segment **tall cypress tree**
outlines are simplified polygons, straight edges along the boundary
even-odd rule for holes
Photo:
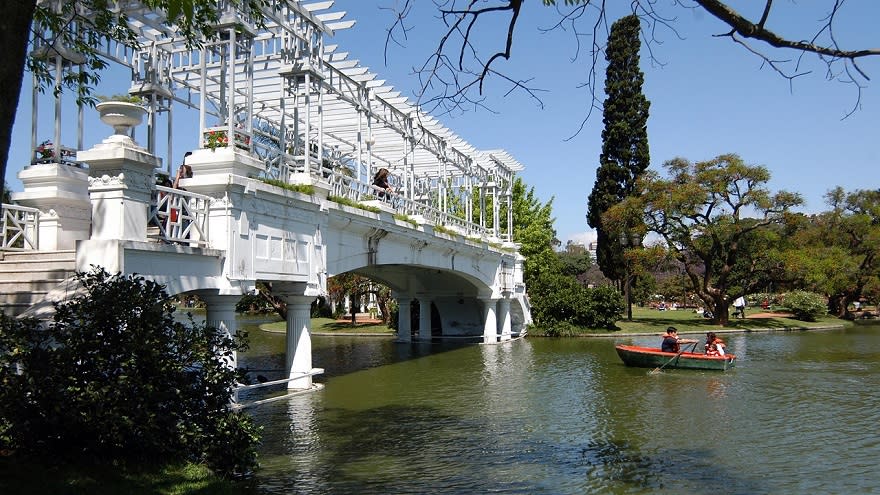
[[[602,133],[603,144],[595,183],[588,199],[588,224],[597,230],[597,263],[605,276],[614,280],[622,279],[624,270],[620,236],[626,232],[623,226],[603,225],[601,215],[633,192],[636,180],[649,166],[649,152],[647,132],[647,122],[650,104],[642,92],[644,76],[639,66],[640,34],[640,19],[634,14],[619,19],[612,26],[606,51],[607,68],[605,86],[606,98],[603,111],[604,129]]]

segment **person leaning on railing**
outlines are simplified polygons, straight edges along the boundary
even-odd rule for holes
[[[388,198],[393,191],[388,181],[389,171],[385,168],[381,168],[376,172],[372,184],[376,188],[382,190],[378,193],[378,197],[382,199]]]

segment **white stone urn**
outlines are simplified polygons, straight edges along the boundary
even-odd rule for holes
[[[98,110],[101,121],[113,127],[115,134],[120,135],[128,135],[130,128],[141,124],[146,113],[146,108],[138,104],[128,102],[116,101],[105,101],[97,104],[95,108]]]

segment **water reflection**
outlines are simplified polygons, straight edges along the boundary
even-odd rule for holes
[[[880,491],[880,482],[872,464],[880,453],[880,441],[872,434],[880,408],[880,327],[862,327],[841,332],[822,332],[730,335],[725,339],[741,361],[727,373],[671,370],[655,375],[621,365],[609,340],[529,339],[498,345],[397,344],[388,339],[315,338],[315,365],[327,369],[325,390],[253,410],[256,420],[266,428],[254,493],[435,493],[439,494],[504,493],[578,494],[583,493],[867,493]],[[283,363],[283,338],[256,334],[255,362],[273,362],[272,345]]]

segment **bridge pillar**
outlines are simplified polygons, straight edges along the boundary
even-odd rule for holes
[[[484,306],[484,343],[498,343],[498,324],[496,315],[497,301],[496,299],[486,298],[481,300]]]
[[[237,324],[235,310],[236,305],[242,296],[236,295],[205,294],[199,293],[199,297],[206,303],[206,324],[217,329],[222,334],[232,337],[236,335],[237,331]],[[233,368],[237,368],[237,356],[234,352],[229,366]]]
[[[498,300],[499,325],[498,332],[500,335],[500,341],[506,341],[511,339],[511,313],[510,311],[511,301],[507,296]]]
[[[422,339],[430,340],[431,336],[431,298],[423,297],[419,299],[419,338]]]
[[[312,385],[312,374],[311,318],[310,317],[311,303],[315,300],[315,296],[281,295],[287,305],[286,336],[286,365],[289,375],[288,389],[309,389]]]
[[[411,342],[412,338],[411,337],[412,332],[411,323],[411,309],[410,311],[411,298],[407,297],[397,297],[398,309],[398,340],[405,342]]]

